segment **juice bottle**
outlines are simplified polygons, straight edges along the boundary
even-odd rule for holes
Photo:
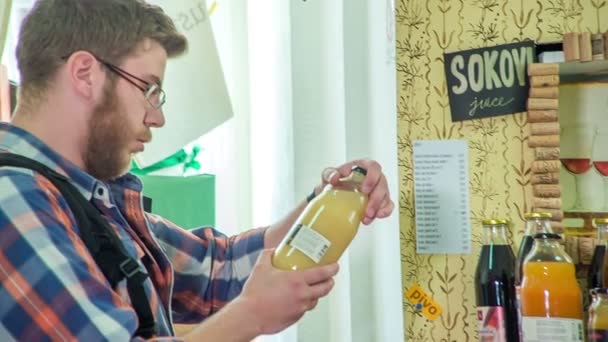
[[[603,276],[604,272],[603,268],[606,245],[608,241],[608,218],[599,218],[595,220],[596,226],[598,233],[597,238],[598,240],[593,255],[592,260],[587,277],[587,289],[590,290],[603,287]]]
[[[523,274],[523,263],[526,257],[532,248],[534,240],[534,236],[539,233],[553,233],[550,223],[550,220],[552,216],[550,213],[536,212],[531,213],[526,213],[524,216],[526,221],[525,226],[525,231],[519,246],[516,263],[515,276],[515,282],[517,287],[521,286]]]
[[[552,233],[541,233],[536,235],[532,249],[524,261],[522,286],[521,290],[522,336],[524,342],[549,341],[569,341],[576,342],[583,341],[583,311],[582,294],[575,275],[575,268],[571,259],[559,244],[560,236]]]
[[[508,221],[499,219],[490,219],[482,221],[483,229],[483,244],[476,270],[475,279],[477,314],[479,326],[479,341],[484,342],[518,342],[519,338],[515,297],[514,270],[515,258],[506,237]]]
[[[534,236],[539,233],[551,233],[553,232],[550,224],[551,214],[542,212],[532,212],[524,214],[525,220],[525,231],[519,246],[515,267],[515,280],[516,302],[516,306],[518,314],[519,331],[521,334],[521,286],[523,275],[523,263],[532,248],[534,240]]]
[[[337,185],[328,184],[319,195],[310,202],[281,242],[275,251],[272,260],[274,267],[285,270],[302,270],[316,266],[329,264],[337,261],[355,236],[365,211],[368,201],[368,196],[359,190],[367,171],[360,167],[354,167],[349,176],[341,179]]]
[[[587,334],[588,342],[608,341],[608,289],[604,288],[591,289],[592,302],[589,308],[589,317]]]

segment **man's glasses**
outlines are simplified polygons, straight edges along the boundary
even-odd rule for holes
[[[93,55],[98,61],[110,70],[143,92],[145,98],[155,109],[160,110],[165,103],[166,97],[164,90],[157,84],[151,83],[136,76],[115,65]],[[142,86],[132,80],[134,79],[146,85]],[[62,57],[63,60],[67,60],[70,55]]]
[[[98,61],[108,68],[108,69],[116,74],[142,91],[146,100],[156,109],[161,109],[165,102],[166,98],[164,90],[157,84],[148,82],[124,70],[117,66],[96,57]],[[134,79],[146,85],[145,87],[141,86],[132,80]]]

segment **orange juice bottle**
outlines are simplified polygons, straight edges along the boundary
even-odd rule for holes
[[[588,342],[604,341],[608,341],[608,289],[604,288],[591,289],[592,302],[589,308],[589,319],[587,328],[588,328],[587,332]]]
[[[360,167],[354,167],[349,176],[341,179],[337,185],[328,184],[319,195],[310,202],[275,251],[272,260],[274,267],[285,270],[302,270],[316,266],[329,264],[337,261],[355,236],[365,211],[368,201],[368,196],[359,190],[367,171]]]
[[[571,259],[559,244],[560,236],[552,233],[540,233],[535,235],[533,248],[524,262],[522,286],[521,290],[522,336],[524,342],[541,341],[563,341],[580,342],[584,341],[583,320],[583,306],[581,290],[576,279],[574,265]]]

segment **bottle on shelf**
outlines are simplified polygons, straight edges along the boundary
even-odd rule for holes
[[[587,342],[593,342],[608,341],[608,289],[604,288],[596,288],[590,290],[592,298],[591,304],[588,311],[589,315],[589,318],[587,326]]]
[[[552,216],[550,213],[538,212],[533,212],[524,214],[525,220],[525,232],[520,242],[516,262],[515,281],[517,287],[521,286],[521,282],[523,277],[523,263],[526,257],[532,248],[534,241],[534,236],[539,233],[553,233],[550,220]]]
[[[508,341],[519,342],[518,323],[518,317],[516,307],[514,270],[515,258],[510,245],[507,240],[506,233],[509,221],[500,219],[489,219],[483,221],[483,244],[475,275],[475,283],[477,314],[479,330],[479,340],[483,342]]]
[[[534,241],[534,236],[539,233],[553,233],[551,226],[550,220],[552,216],[550,213],[540,212],[532,212],[524,214],[525,222],[525,232],[520,242],[515,265],[515,280],[516,302],[516,306],[518,314],[519,330],[521,336],[521,286],[523,275],[523,267],[524,261],[532,248]]]
[[[604,287],[603,284],[604,264],[604,260],[606,248],[606,243],[608,243],[608,218],[597,218],[595,221],[597,232],[597,243],[594,249],[592,260],[587,277],[587,289],[591,290]],[[586,294],[590,296],[590,293]]]
[[[306,207],[274,252],[272,262],[275,267],[285,270],[302,270],[316,266],[329,264],[337,261],[355,236],[357,232],[368,202],[368,196],[359,190],[366,175],[366,170],[360,167],[354,167],[349,176],[342,178],[337,185],[328,184]]]
[[[521,313],[522,317],[521,330],[523,341],[563,341],[580,342],[584,341],[583,318],[583,303],[581,290],[576,278],[574,265],[569,255],[565,252],[560,244],[560,236],[552,233],[539,233],[534,236],[534,243],[532,249],[524,262],[521,290]]]

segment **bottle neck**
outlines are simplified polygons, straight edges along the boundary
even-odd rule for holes
[[[340,188],[347,189],[352,191],[356,191],[360,192],[361,190],[361,186],[366,176],[356,171],[353,171],[347,176],[340,179],[339,182],[340,182],[338,186]]]
[[[547,238],[545,239],[535,239],[533,246],[528,256],[525,260],[525,262],[529,261],[534,262],[563,262],[572,263],[572,259],[565,253],[560,244],[558,239],[553,239]]]
[[[526,221],[526,225],[525,236],[533,236],[539,233],[551,233],[553,232],[550,224],[550,220],[545,218],[531,218]]]
[[[506,234],[507,226],[505,225],[489,225],[483,227],[483,245],[509,245]]]

